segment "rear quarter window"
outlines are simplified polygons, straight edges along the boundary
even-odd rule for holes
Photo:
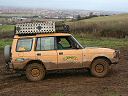
[[[44,51],[51,50],[55,50],[55,40],[54,39],[56,38],[52,37],[43,37],[41,38],[37,38],[37,42],[36,51]]]
[[[28,38],[24,39],[19,39],[17,43],[17,46],[16,51],[20,52],[24,52],[31,51],[32,47],[32,43],[33,39],[32,38],[30,39],[31,38]]]

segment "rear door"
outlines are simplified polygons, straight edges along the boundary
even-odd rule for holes
[[[36,43],[36,58],[42,61],[47,69],[48,70],[52,70],[57,69],[57,51],[55,49],[55,37],[39,37],[41,38],[37,38]]]
[[[17,39],[13,40],[12,54],[13,52],[12,56],[13,60],[15,58],[24,58],[31,59],[35,59],[35,53],[33,51],[33,47],[34,43],[33,45],[35,39],[33,38],[19,38],[21,39]]]

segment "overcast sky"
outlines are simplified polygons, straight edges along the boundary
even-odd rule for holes
[[[111,11],[115,11],[128,12],[128,0],[0,0],[0,6],[4,6],[17,7],[23,7],[38,8],[50,8],[65,9],[78,9],[93,10],[98,10]]]

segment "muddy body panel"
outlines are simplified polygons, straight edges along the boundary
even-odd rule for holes
[[[23,69],[29,62],[34,61],[41,61],[44,65],[46,69],[47,70],[64,69],[81,68],[90,68],[91,63],[92,63],[95,58],[104,57],[109,59],[112,65],[113,64],[117,64],[119,60],[119,58],[114,55],[118,54],[115,52],[115,50],[107,48],[101,48],[89,47],[77,49],[73,49],[57,50],[58,49],[52,50],[48,50],[42,51],[36,50],[37,43],[37,38],[40,37],[48,37],[65,36],[71,36],[70,34],[64,33],[57,33],[53,34],[46,34],[42,35],[42,34],[34,36],[20,36],[16,35],[13,40],[11,52],[12,54],[12,59],[11,61],[13,65],[14,70],[15,69]],[[20,39],[24,39],[25,38],[32,39],[31,46],[31,50],[27,51],[24,51],[24,49],[20,48],[21,51],[17,51],[18,42]]]

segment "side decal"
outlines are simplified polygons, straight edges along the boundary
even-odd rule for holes
[[[77,61],[79,59],[75,56],[67,56],[62,59],[65,61]]]

